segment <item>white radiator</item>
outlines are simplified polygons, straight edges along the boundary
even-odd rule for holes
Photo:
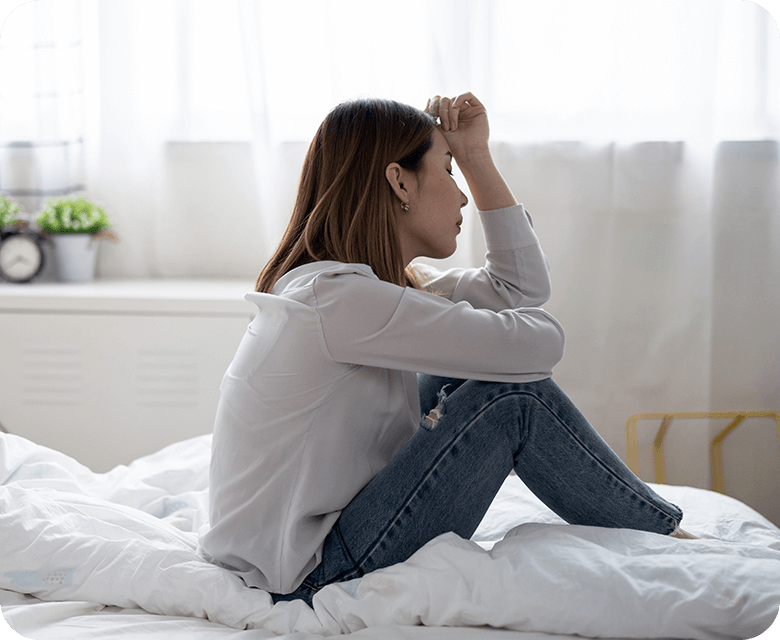
[[[7,431],[69,454],[95,471],[104,471],[155,451],[171,443],[211,431],[219,395],[219,383],[257,307],[242,298],[252,287],[250,281],[120,281],[73,285],[66,284],[0,285],[0,424]]]

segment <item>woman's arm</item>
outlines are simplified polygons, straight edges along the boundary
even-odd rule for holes
[[[487,308],[476,308],[465,302],[456,302],[408,287],[404,288],[377,279],[374,275],[349,271],[355,265],[344,265],[344,271],[327,273],[317,277],[311,290],[327,350],[336,362],[410,371],[441,376],[485,380],[522,382],[547,378],[563,355],[565,339],[563,329],[553,316],[539,308],[503,309],[497,312]],[[309,295],[302,288],[299,295]]]
[[[421,276],[420,280],[427,290],[446,297],[455,302],[465,300],[475,307],[498,311],[509,308],[530,307],[540,307],[550,299],[551,289],[548,264],[522,204],[511,207],[479,213],[486,246],[485,267],[471,269],[455,268],[443,272],[418,261],[413,266]]]
[[[466,179],[480,216],[487,249],[486,266],[480,269],[453,269],[440,274],[429,268],[420,268],[431,288],[455,301],[466,300],[475,307],[496,310],[521,307],[542,306],[550,297],[550,285],[548,265],[524,208],[519,205],[495,164],[489,149],[489,125],[485,106],[471,93],[464,93],[453,99],[435,96],[429,100],[426,111],[440,121],[438,127],[447,140],[454,157]]]

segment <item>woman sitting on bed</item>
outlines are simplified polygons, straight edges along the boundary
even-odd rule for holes
[[[275,601],[301,598],[310,604],[319,588],[403,561],[436,536],[449,531],[470,538],[511,469],[551,509],[569,523],[635,529],[687,537],[678,526],[683,513],[635,477],[552,380],[552,369],[563,355],[564,333],[557,320],[541,308],[551,295],[547,264],[528,215],[495,168],[488,146],[488,121],[485,107],[470,92],[453,99],[434,97],[425,111],[387,100],[358,100],[339,105],[325,118],[307,152],[292,218],[277,251],[261,273],[250,299],[259,307],[224,378],[214,432],[210,482],[210,528],[201,544],[216,563],[234,570],[249,585],[270,591]],[[416,257],[445,258],[454,252],[467,199],[452,177],[453,160],[463,173],[478,209],[487,247],[485,268],[441,271],[412,263]]]

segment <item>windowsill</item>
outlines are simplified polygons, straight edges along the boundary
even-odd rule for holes
[[[226,314],[245,313],[256,310],[253,304],[244,300],[245,294],[254,290],[254,283],[248,280],[228,279],[100,279],[86,283],[66,283],[54,282],[20,284],[0,283],[0,311],[28,311],[113,312],[190,313]]]

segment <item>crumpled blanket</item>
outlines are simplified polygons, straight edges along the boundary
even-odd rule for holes
[[[96,474],[65,455],[12,435],[0,434],[0,588],[51,601],[85,601],[170,615],[205,618],[236,629],[262,629],[277,634],[305,633],[330,637],[380,625],[487,626],[517,630],[593,637],[722,639],[755,637],[772,625],[780,606],[780,530],[740,501],[700,489],[654,485],[655,489],[685,509],[685,528],[703,537],[690,542],[638,531],[566,525],[535,498],[514,475],[507,478],[487,517],[471,541],[447,533],[433,540],[405,562],[348,582],[326,587],[315,597],[313,609],[301,602],[272,603],[269,593],[247,587],[235,574],[206,562],[199,553],[198,534],[208,524],[207,491],[210,436],[185,441],[104,474]]]

